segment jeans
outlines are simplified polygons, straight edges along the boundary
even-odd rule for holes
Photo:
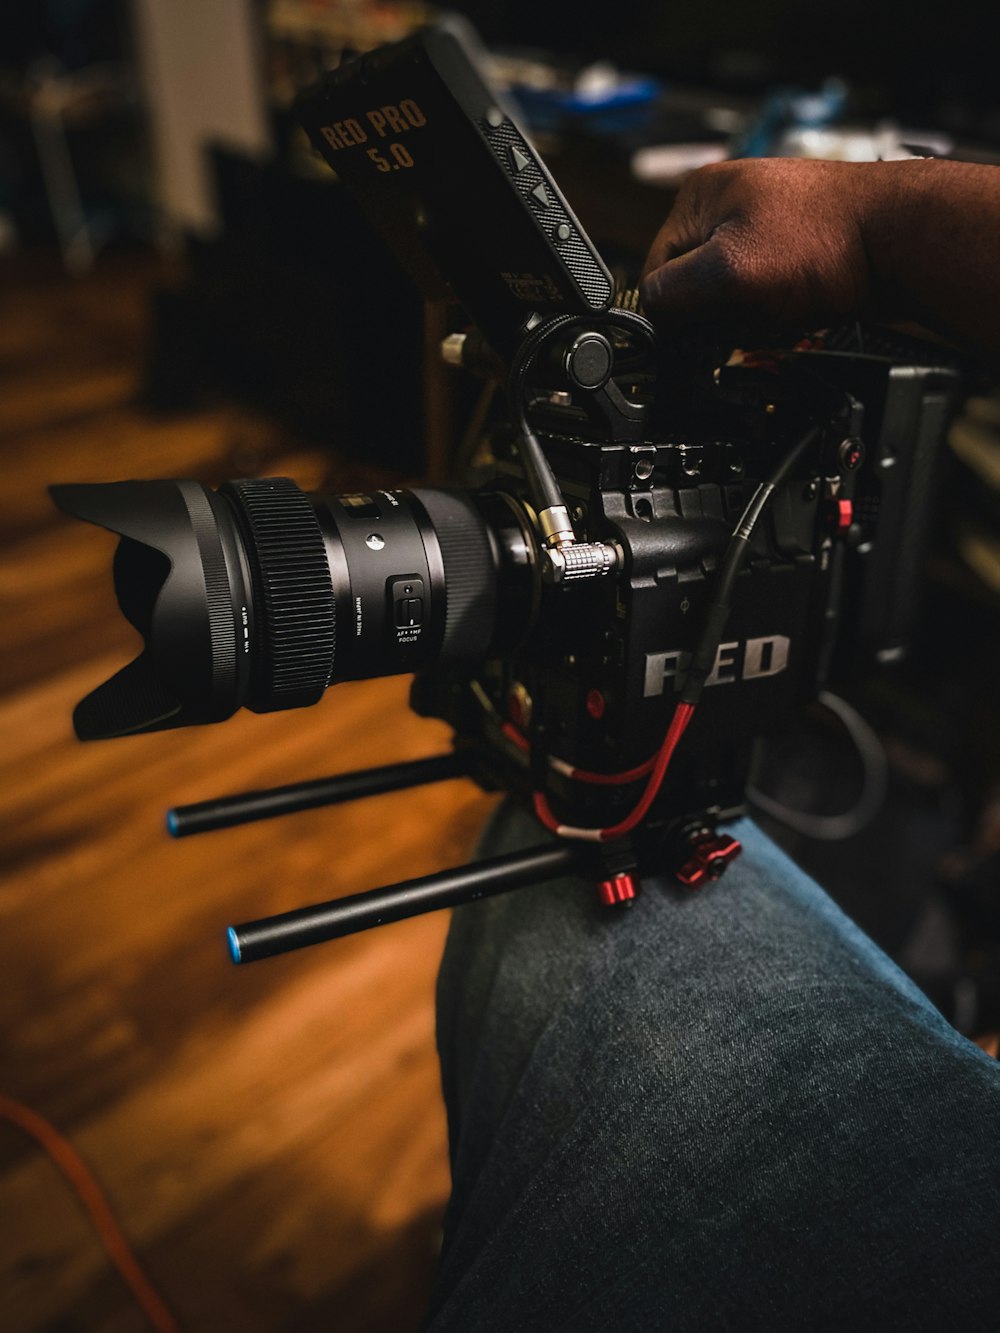
[[[721,881],[694,895],[654,879],[631,910],[602,909],[592,886],[572,879],[509,894],[456,910],[438,982],[438,1036],[454,1179],[428,1327],[434,1333],[532,1330],[783,1329],[1000,1329],[1000,1065],[956,1032],[888,958],[748,819],[732,827],[745,850]],[[490,855],[543,841],[537,826],[506,806],[494,818],[482,850]]]

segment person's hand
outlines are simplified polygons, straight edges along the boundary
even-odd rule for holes
[[[800,331],[863,312],[875,296],[864,236],[865,200],[869,189],[864,167],[852,164],[784,159],[731,161],[699,170],[687,178],[667,219],[653,243],[644,267],[640,298],[648,315],[664,330],[712,325],[744,330]]]
[[[835,321],[864,315],[883,321],[912,321],[997,363],[1000,350],[1000,166],[928,159],[870,163],[841,163],[788,159],[737,161],[704,168],[688,177],[646,260],[640,295],[647,314],[668,334],[709,326],[737,335],[805,332]]]

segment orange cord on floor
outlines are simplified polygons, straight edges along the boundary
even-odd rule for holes
[[[98,1182],[73,1146],[41,1114],[0,1092],[0,1118],[6,1119],[32,1137],[53,1160],[75,1190],[91,1219],[108,1256],[117,1269],[157,1333],[179,1333],[179,1325],[138,1263],[122,1231]]]

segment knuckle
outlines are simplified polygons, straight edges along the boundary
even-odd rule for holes
[[[759,266],[757,253],[751,237],[747,235],[744,227],[737,224],[719,228],[715,235],[715,263],[717,280],[730,289],[741,289],[753,284]]]

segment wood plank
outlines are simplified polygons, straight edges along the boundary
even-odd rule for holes
[[[399,1330],[416,1327],[428,1291],[448,1183],[444,1121],[433,1038],[433,986],[446,926],[443,915],[422,918],[266,963],[233,969],[223,946],[227,924],[453,865],[467,856],[491,800],[463,780],[176,842],[165,836],[162,812],[171,804],[439,752],[447,747],[447,729],[410,714],[403,678],[339,685],[314,709],[258,717],[245,713],[222,725],[83,746],[70,733],[73,703],[130,656],[137,638],[115,609],[110,578],[111,537],[57,516],[44,491],[51,482],[192,474],[210,483],[254,469],[293,476],[306,488],[332,477],[340,489],[365,484],[364,472],[238,408],[222,404],[182,418],[151,418],[136,400],[146,297],[158,278],[154,268],[105,269],[81,286],[44,272],[33,281],[0,273],[24,341],[0,331],[0,371],[12,387],[0,415],[0,609],[6,632],[0,679],[0,976],[0,1087],[53,1120],[78,1146],[104,1183],[129,1236],[187,1328]],[[0,1328],[134,1330],[145,1326],[60,1177],[26,1138],[0,1122]]]

